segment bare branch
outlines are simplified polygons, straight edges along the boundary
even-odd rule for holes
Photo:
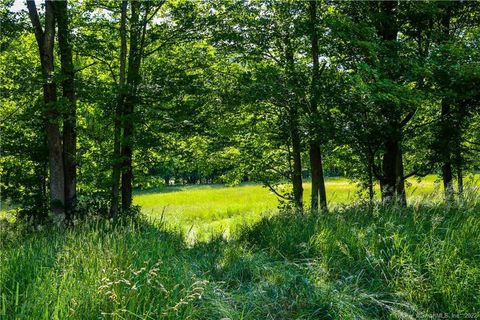
[[[78,69],[74,70],[74,73],[76,73],[88,68],[92,66],[97,64],[97,62],[92,62],[94,63],[91,63],[85,66]]]
[[[292,201],[294,199],[291,197],[289,197],[285,195],[280,194],[271,184],[265,181],[264,180],[265,187],[266,185],[269,189],[271,191],[276,195],[281,198],[288,201]]]
[[[24,106],[20,105],[16,108],[10,113],[2,119],[0,119],[0,125],[1,125],[9,119],[23,107]]]
[[[112,65],[106,60],[97,56],[96,56],[89,54],[85,54],[84,56],[93,58],[94,59],[106,65],[108,68],[110,72],[112,78],[116,84],[118,84],[117,79],[117,78],[113,69]]]

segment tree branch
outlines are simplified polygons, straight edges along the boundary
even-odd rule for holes
[[[16,108],[10,113],[2,119],[0,119],[0,126],[10,118],[22,108],[22,105],[20,105]]]
[[[76,73],[88,68],[92,66],[97,64],[97,62],[92,62],[94,63],[91,63],[85,66],[78,69],[74,70],[74,73]]]
[[[264,182],[265,186],[267,186],[270,190],[271,191],[276,195],[281,198],[288,201],[292,201],[294,199],[291,197],[289,197],[285,195],[280,194],[279,192],[275,190],[275,189],[272,185],[265,181]]]
[[[43,40],[44,34],[40,21],[36,7],[35,1],[33,0],[27,0],[27,6],[29,14],[30,19],[34,28],[34,31],[37,42],[39,46],[39,48],[43,48]]]
[[[415,114],[417,109],[415,108],[413,111],[409,112],[405,118],[400,122],[400,126],[403,127],[412,119]]]
[[[433,167],[434,163],[433,162],[429,162],[427,165],[428,167],[425,172],[420,173],[420,169],[414,171],[406,175],[404,175],[403,180],[405,180],[413,176],[425,177],[426,176],[431,173],[432,169],[433,171]]]

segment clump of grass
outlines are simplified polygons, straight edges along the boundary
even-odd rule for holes
[[[418,203],[407,208],[376,206],[347,206],[331,213],[318,215],[296,216],[286,213],[262,220],[253,227],[240,231],[239,238],[244,242],[250,243],[256,250],[267,251],[271,256],[292,261],[315,259],[319,262],[320,269],[324,270],[328,281],[354,282],[362,292],[388,297],[387,308],[394,305],[407,306],[416,313],[434,313],[467,314],[480,309],[480,297],[478,293],[480,286],[480,205],[473,191],[457,204],[453,205]]]

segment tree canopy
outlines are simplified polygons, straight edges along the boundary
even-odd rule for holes
[[[301,211],[306,206],[314,211],[327,209],[324,175],[345,175],[363,187],[369,200],[374,200],[375,185],[380,185],[382,202],[406,205],[405,183],[407,178],[436,173],[442,177],[446,201],[462,196],[464,176],[480,169],[480,4],[476,2],[397,1],[373,2],[241,0],[69,1],[29,1],[22,7],[10,0],[2,0],[0,7],[1,28],[0,53],[0,117],[1,143],[0,166],[2,198],[20,206],[25,214],[61,221],[74,215],[80,202],[96,197],[105,201],[109,214],[115,216],[131,209],[133,189],[185,183],[217,183],[237,184],[248,180],[262,183],[287,203]],[[312,179],[312,202],[304,205],[302,182]]]

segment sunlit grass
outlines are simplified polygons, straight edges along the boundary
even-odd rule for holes
[[[259,220],[262,216],[267,215],[279,205],[278,197],[266,188],[258,184],[248,184],[232,187],[218,185],[182,186],[170,187],[137,193],[134,198],[134,203],[142,207],[143,213],[155,219],[163,218],[170,224],[182,227],[185,231],[189,231],[189,237],[202,238],[209,234],[223,232],[228,235],[232,229],[239,225],[250,224]],[[359,189],[357,185],[344,178],[329,178],[326,182],[327,196],[330,207],[354,202],[359,199]],[[407,183],[407,192],[410,202],[427,197],[436,198],[429,200],[441,199],[442,191],[439,178],[432,175],[419,180],[410,178]],[[310,201],[311,184],[304,183],[304,203],[308,205]],[[377,185],[376,191],[377,199],[379,196],[379,189]],[[467,183],[472,180],[467,178]]]

